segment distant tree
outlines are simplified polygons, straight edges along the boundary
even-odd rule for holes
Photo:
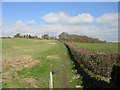
[[[32,37],[29,33],[28,38],[32,38]]]
[[[23,38],[26,38],[26,35],[23,35]]]
[[[23,38],[29,38],[29,35],[27,34],[23,36],[25,37]]]
[[[63,32],[59,35],[59,39],[69,39],[69,34],[65,32]]]
[[[38,38],[38,36],[34,35],[36,36],[32,36],[31,34],[20,35],[22,34],[18,33],[15,35],[14,36],[14,37],[19,38]]]
[[[19,33],[18,32],[15,36],[14,34],[14,37],[19,38],[23,36]]]
[[[50,39],[57,39],[57,38],[52,36],[50,37],[48,38]]]
[[[41,38],[45,39],[49,39],[49,35],[47,34],[45,34],[41,36],[43,37]]]
[[[104,43],[106,43],[105,39],[103,42]]]
[[[38,38],[37,34],[36,36],[35,34],[34,38]]]

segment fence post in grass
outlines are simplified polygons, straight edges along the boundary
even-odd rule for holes
[[[50,71],[50,79],[49,84],[50,90],[53,90],[53,82],[52,71]]]

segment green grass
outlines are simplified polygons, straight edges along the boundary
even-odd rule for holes
[[[72,42],[73,44],[77,46],[81,49],[92,50],[90,51],[104,52],[118,52],[118,44],[114,43],[82,43]]]
[[[18,39],[12,38],[14,39],[3,39],[3,52],[2,50],[3,56],[3,60],[7,58],[7,60],[12,60],[13,58],[18,59],[23,56],[23,55],[27,57],[29,56],[36,61],[38,61],[40,62],[35,65],[27,68],[23,68],[23,69],[18,71],[16,70],[11,70],[10,66],[9,68],[9,62],[6,66],[3,72],[3,73],[7,73],[9,77],[8,80],[4,81],[3,82],[3,88],[34,88],[34,86],[37,86],[39,88],[49,88],[49,71],[58,70],[59,72],[60,73],[56,74],[53,75],[54,79],[54,88],[60,88],[62,87],[61,83],[62,79],[61,81],[62,72],[61,74],[62,68],[62,64],[63,66],[65,62],[66,64],[66,68],[67,74],[66,79],[69,83],[70,87],[74,87],[74,86],[79,84],[82,85],[82,82],[79,80],[72,80],[73,75],[74,77],[75,75],[72,71],[72,66],[71,61],[69,57],[68,52],[64,44],[58,41],[52,40],[40,40],[22,39]],[[29,79],[32,78],[34,82],[34,85],[29,84]],[[17,76],[14,76],[15,73],[17,73]],[[71,83],[68,81],[72,81],[71,80],[73,81]],[[27,77],[28,81],[26,79]],[[65,60],[67,61],[64,61]]]

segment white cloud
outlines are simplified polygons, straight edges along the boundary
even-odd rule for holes
[[[41,35],[45,34],[45,33],[50,35],[51,36],[57,36],[62,32],[66,32],[70,34],[86,35],[94,38],[98,38],[102,40],[113,41],[117,41],[117,29],[111,29],[111,30],[104,28],[99,28],[95,26],[83,25],[57,25],[51,24],[53,25],[44,25],[40,27],[34,28],[27,26],[22,27],[18,26],[11,28],[4,28],[3,33],[4,36],[12,36],[19,32],[19,33],[24,34],[29,34],[41,36]]]
[[[47,14],[43,17],[41,18],[44,20],[48,23],[51,24],[82,24],[89,23],[93,22],[93,16],[92,16],[89,14],[79,14],[76,16],[69,16],[62,12],[58,12],[60,13],[51,13]]]
[[[23,21],[19,20],[17,21],[16,21],[15,25],[18,26],[26,26],[26,25]]]
[[[37,23],[33,20],[21,21],[23,20],[20,20],[16,21],[16,26],[24,26],[32,24],[36,24]]]
[[[70,34],[86,35],[90,37],[102,39],[101,40],[113,41],[117,41],[118,39],[118,28],[116,28],[114,24],[111,29],[110,27],[109,27],[105,25],[107,22],[107,25],[111,26],[113,20],[115,24],[116,23],[117,23],[116,19],[113,19],[114,18],[116,14],[110,14],[102,15],[101,17],[97,18],[97,25],[93,25],[83,24],[83,22],[84,20],[84,23],[92,22],[93,19],[87,18],[87,16],[88,16],[92,17],[91,16],[90,14],[82,14],[72,17],[68,16],[61,12],[62,13],[55,14],[57,13],[51,13],[50,15],[50,13],[44,16],[44,20],[48,23],[39,26],[35,28],[34,26],[34,28],[30,26],[27,22],[28,21],[16,21],[16,22],[13,27],[6,28],[5,26],[3,29],[3,36],[12,36],[19,32],[19,33],[24,34],[30,34],[40,36],[46,33],[47,34],[49,34],[51,36],[57,36],[62,32],[66,32]],[[112,19],[108,20],[109,19],[105,19],[106,15],[111,17]],[[69,20],[69,21],[67,20],[68,18]],[[72,20],[69,19],[74,19]],[[112,21],[110,22],[107,21]],[[83,20],[82,19],[83,17]]]
[[[33,20],[29,20],[28,19],[27,24],[35,24],[37,23]]]
[[[0,20],[0,28],[2,25],[2,20]]]
[[[98,18],[96,20],[97,23],[107,27],[113,27],[117,28],[118,26],[118,13],[113,13],[109,14],[105,14]]]

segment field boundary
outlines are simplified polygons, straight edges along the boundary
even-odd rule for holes
[[[82,50],[78,48],[78,47],[74,45],[69,43],[65,43],[65,45],[67,45],[70,49],[73,55],[79,63],[84,65],[86,68],[94,73],[107,78],[111,78],[110,77],[112,71],[112,67],[115,65],[120,65],[120,60],[119,62],[120,58],[120,54],[119,52],[109,53],[102,53],[94,52],[86,50]]]
[[[85,76],[85,83],[87,82],[89,87],[93,86],[94,85],[92,84],[97,85],[93,87],[97,87],[95,88],[99,87],[103,88],[104,87],[110,87],[111,85],[111,83],[113,83],[111,80],[111,72],[115,72],[114,71],[116,72],[116,70],[113,71],[113,66],[117,65],[118,66],[120,65],[119,58],[120,54],[119,52],[117,53],[109,53],[108,56],[106,56],[106,53],[98,55],[99,58],[100,56],[100,60],[95,62],[94,62],[90,63],[93,64],[93,68],[94,67],[97,69],[102,69],[99,67],[102,67],[104,72],[99,71],[101,70],[96,70],[100,73],[96,73],[96,72],[91,70],[92,65],[91,67],[89,64],[89,63],[86,63],[90,61],[90,57],[86,57],[88,53],[90,55],[91,53],[90,52],[85,50],[86,51],[80,51],[80,49],[73,45],[69,43],[63,42],[66,46],[69,52],[70,56],[75,63],[76,63],[76,67],[78,68],[78,72],[79,72]],[[95,64],[92,63],[97,63],[102,59],[103,59],[103,63],[100,65],[105,65],[107,66],[99,66]],[[114,62],[105,62],[105,60],[108,61],[106,60],[116,61]],[[118,73],[115,73],[116,75],[112,76],[112,80],[114,77],[115,79],[117,74]],[[106,74],[110,75],[109,76],[105,76],[106,72],[110,72]],[[105,59],[101,58],[101,56],[105,56],[105,58]],[[94,53],[91,54],[94,56],[94,54],[96,55],[96,53]],[[93,61],[95,61],[96,57],[91,61],[95,60]],[[109,64],[108,67],[106,64]],[[114,81],[114,82],[118,82],[119,81]],[[108,57],[110,57],[109,59]],[[108,58],[108,59],[106,59],[107,58]],[[112,67],[109,67],[110,66]],[[110,70],[107,70],[108,69]],[[102,75],[99,75],[100,74]]]

